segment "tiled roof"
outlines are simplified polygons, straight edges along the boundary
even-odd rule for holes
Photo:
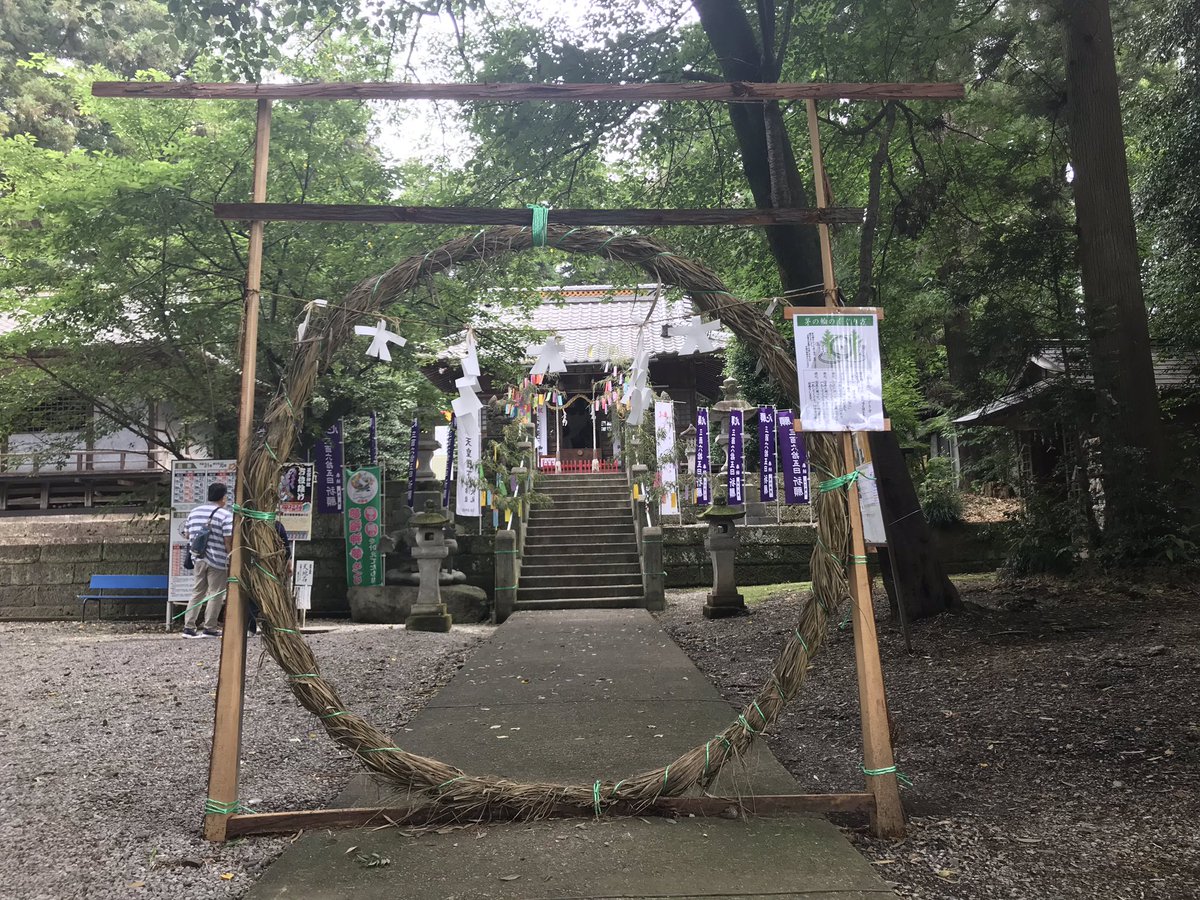
[[[566,348],[565,362],[576,365],[609,360],[630,360],[636,351],[640,332],[644,348],[654,357],[679,354],[683,344],[682,337],[663,337],[663,325],[683,325],[696,311],[688,298],[668,299],[665,292],[656,302],[657,285],[640,285],[635,288],[617,289],[602,284],[540,289],[544,299],[543,304],[533,309],[519,324],[559,336]],[[710,333],[713,343],[722,349],[730,338],[727,332],[716,329]],[[450,349],[447,355],[452,358],[462,351],[458,345]]]

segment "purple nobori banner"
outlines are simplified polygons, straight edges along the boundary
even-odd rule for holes
[[[420,433],[419,420],[415,415],[411,424],[407,489],[407,507],[413,510],[415,503],[415,490]]]
[[[728,506],[739,506],[745,504],[744,485],[744,446],[743,442],[744,426],[744,419],[742,410],[731,410],[729,414],[729,452],[728,467]]]
[[[456,450],[455,444],[456,440],[456,417],[452,414],[448,430],[447,447],[447,454],[442,496],[442,508],[448,508],[452,478],[454,471],[455,456]]]
[[[342,423],[338,421],[327,430],[325,439],[316,444],[314,450],[315,473],[318,484],[317,495],[317,511],[322,514],[339,513],[343,511],[344,502],[343,471],[344,456]]]
[[[790,410],[779,410],[777,415],[781,466],[784,477],[785,499],[789,505],[810,503],[809,469],[804,438],[794,430],[794,412]]]
[[[371,411],[369,419],[369,465],[374,466],[378,464],[378,431],[377,412]]]
[[[712,501],[710,465],[709,428],[709,408],[699,407],[696,414],[695,481],[695,505],[709,505]]]
[[[758,428],[760,487],[760,501],[765,502],[772,502],[777,499],[776,466],[776,410],[770,406],[760,406],[758,410]]]

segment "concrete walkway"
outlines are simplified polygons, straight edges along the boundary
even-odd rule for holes
[[[795,816],[734,821],[719,818],[567,820],[474,827],[412,837],[392,829],[327,832],[303,836],[272,865],[248,896],[252,898],[468,900],[479,898],[793,898],[808,900],[884,900],[894,896],[835,828],[821,818]],[[617,778],[660,765],[724,728],[735,714],[681,650],[643,609],[516,613],[396,739],[400,746],[445,760],[471,773],[494,772],[521,779],[592,783],[595,779]],[[728,767],[713,792],[798,793],[795,782],[761,743],[743,768]],[[369,776],[360,775],[336,801],[339,806],[386,805],[388,795]],[[389,866],[368,868],[354,858],[374,853],[391,860]]]

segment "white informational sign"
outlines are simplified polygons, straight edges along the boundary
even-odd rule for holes
[[[194,573],[183,568],[188,543],[181,533],[189,511],[206,502],[209,485],[218,482],[227,484],[229,503],[234,500],[236,485],[236,460],[223,460],[200,459],[196,460],[173,460],[171,468],[171,502],[172,512],[169,536],[168,563],[168,600],[190,604],[194,587]]]
[[[481,432],[479,416],[471,416],[457,420],[457,453],[456,516],[475,517],[481,515],[481,502],[479,481]]]
[[[187,511],[207,501],[207,489],[212,483],[219,482],[226,484],[228,488],[228,496],[231,502],[235,495],[236,481],[236,460],[202,460],[173,460],[171,471],[171,508],[176,511]]]
[[[797,314],[793,320],[802,430],[810,432],[883,431],[885,427],[882,399],[882,383],[878,323],[874,314],[827,313]]]
[[[296,560],[294,566],[294,596],[296,610],[311,610],[311,594],[314,577],[314,560]]]
[[[312,539],[313,506],[315,497],[315,463],[289,463],[282,467],[279,491],[279,521],[284,526],[290,541],[308,541]]]
[[[168,600],[182,602],[190,604],[194,587],[194,572],[183,568],[188,542],[181,534],[183,526],[186,521],[187,512],[173,512],[170,521],[168,567]]]
[[[871,545],[886,545],[886,534],[880,500],[872,462],[859,466],[860,475],[856,482],[865,543]]]
[[[657,441],[657,452],[661,481],[664,493],[660,502],[660,514],[679,514],[677,466],[674,460],[675,440],[674,404],[670,401],[656,401],[654,405],[655,432]]]

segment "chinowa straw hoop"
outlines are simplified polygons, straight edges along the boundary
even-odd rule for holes
[[[248,515],[238,531],[255,564],[247,566],[241,581],[261,608],[265,648],[287,674],[292,693],[337,744],[355,756],[365,768],[405,793],[415,793],[464,816],[533,819],[567,807],[598,815],[616,803],[631,810],[712,782],[725,764],[743,756],[803,687],[810,663],[824,643],[829,623],[849,596],[844,569],[833,555],[820,548],[811,559],[814,594],[801,605],[798,622],[761,690],[728,727],[701,746],[689,750],[663,767],[621,779],[576,785],[522,783],[495,776],[476,776],[394,745],[390,736],[344,705],[297,627],[294,604],[282,578],[286,562],[270,520]],[[265,414],[266,433],[251,450],[244,478],[248,510],[274,509],[281,459],[288,459],[316,382],[364,316],[371,316],[430,278],[456,266],[531,249],[533,237],[528,227],[499,227],[451,241],[423,255],[410,257],[378,276],[367,277],[316,321],[296,345],[285,378]],[[779,346],[772,322],[757,308],[734,297],[708,267],[671,253],[666,247],[644,236],[615,235],[606,229],[547,227],[545,245],[570,253],[597,255],[640,268],[657,281],[683,289],[701,310],[715,315],[747,344],[757,348],[769,373],[794,394],[796,389],[794,362]],[[816,497],[820,544],[841,559],[846,556],[850,528],[844,491],[825,491]],[[832,435],[809,435],[810,452],[819,472],[840,470],[838,443]]]

